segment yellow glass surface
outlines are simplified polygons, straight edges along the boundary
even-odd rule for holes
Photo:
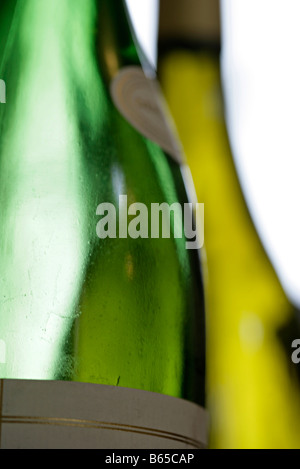
[[[219,61],[219,55],[211,49],[194,50],[186,48],[175,47],[160,57],[159,73],[164,92],[176,123],[193,176],[199,202],[205,203],[205,246],[207,258],[206,286],[208,321],[208,396],[211,419],[211,448],[300,448],[300,396],[296,365],[291,362],[291,343],[293,338],[297,338],[299,330],[294,309],[288,300],[258,237],[247,208],[240,185],[232,155],[225,122]]]

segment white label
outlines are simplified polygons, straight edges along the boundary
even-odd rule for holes
[[[204,409],[187,401],[155,393],[112,386],[60,381],[0,380],[0,449],[199,449],[207,447],[207,415]]]
[[[120,112],[128,121],[133,126],[143,135],[156,143],[180,164],[184,163],[183,151],[178,138],[176,132],[173,122],[169,114],[168,109],[161,92],[158,82],[154,79],[148,79],[141,68],[136,66],[123,68],[113,80],[111,86],[111,94],[115,105]]]

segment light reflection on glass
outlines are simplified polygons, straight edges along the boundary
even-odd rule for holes
[[[2,248],[0,252],[0,263],[6,270],[1,286],[2,307],[7,311],[1,315],[9,332],[14,331],[14,344],[3,335],[0,340],[9,345],[6,352],[8,357],[13,346],[16,358],[13,369],[7,370],[6,376],[16,375],[28,378],[54,377],[57,370],[57,358],[75,318],[78,316],[77,297],[84,274],[83,267],[89,255],[87,208],[82,192],[86,191],[84,157],[79,141],[75,104],[64,68],[69,66],[68,59],[70,51],[59,47],[63,27],[67,45],[73,42],[68,39],[77,35],[78,42],[71,57],[78,65],[76,72],[77,87],[82,87],[86,100],[92,99],[96,114],[95,90],[85,89],[85,78],[95,72],[86,51],[84,28],[90,28],[91,24],[86,20],[92,17],[92,13],[81,19],[80,8],[73,7],[74,22],[64,21],[69,12],[68,3],[54,0],[49,2],[29,1],[19,26],[21,59],[24,63],[22,69],[22,83],[13,109],[7,104],[8,115],[11,119],[11,134],[6,136],[2,149],[2,158],[0,164],[0,196],[3,201],[2,222],[0,227]],[[59,21],[49,21],[49,17],[55,17],[56,8],[60,9]],[[89,125],[99,131],[99,117],[97,116],[98,129],[92,119]],[[27,40],[35,35],[40,39],[29,44]],[[86,21],[84,27],[79,23]],[[17,52],[12,50],[11,57]]]

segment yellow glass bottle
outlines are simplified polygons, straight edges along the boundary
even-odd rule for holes
[[[231,149],[225,119],[220,66],[220,27],[218,1],[188,0],[162,0],[160,23],[159,77],[178,130],[194,180],[199,201],[205,204],[205,246],[207,258],[207,272],[206,285],[208,320],[208,397],[211,420],[211,432],[210,447],[215,448],[300,448],[300,395],[297,376],[298,369],[291,359],[291,342],[299,336],[297,314],[294,307],[287,298],[255,229],[243,194]]]

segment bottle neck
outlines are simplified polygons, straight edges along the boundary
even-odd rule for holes
[[[52,60],[56,62],[64,60],[80,68],[82,73],[88,61],[87,54],[93,54],[98,57],[101,70],[110,80],[123,66],[143,63],[147,62],[137,43],[126,5],[125,0],[54,0],[48,1],[32,0],[21,0],[17,2],[10,0],[5,0],[1,7],[4,16],[0,22],[1,29],[0,36],[0,43],[2,47],[0,51],[0,76],[16,42],[20,53],[20,59],[23,63],[31,57],[37,61],[43,54],[49,58],[49,67],[51,66]]]
[[[161,0],[160,5],[159,51],[160,55],[166,51],[173,49],[184,48],[199,50],[209,49],[211,51],[220,52],[220,39],[221,35],[220,12],[220,7],[219,0]]]
[[[4,49],[0,51],[0,79],[5,80],[7,93],[6,106],[0,106],[0,128],[5,119],[6,133],[12,132],[14,137],[10,139],[14,154],[19,152],[14,149],[22,141],[19,162],[25,159],[32,160],[32,148],[43,149],[47,138],[47,151],[52,154],[58,154],[58,142],[67,141],[71,149],[60,156],[60,160],[75,152],[72,142],[76,140],[77,134],[89,129],[88,135],[90,140],[96,142],[100,131],[109,115],[107,111],[111,97],[109,89],[111,79],[118,69],[128,64],[135,64],[140,60],[132,36],[125,6],[122,0],[18,0],[12,14],[7,17],[8,25]],[[44,155],[44,150],[39,153]]]
[[[134,65],[142,65],[145,70],[150,72],[152,68],[149,62],[139,44],[133,27],[128,9],[125,0],[97,0],[97,48],[102,68],[106,73],[107,78],[109,82],[123,67]]]

